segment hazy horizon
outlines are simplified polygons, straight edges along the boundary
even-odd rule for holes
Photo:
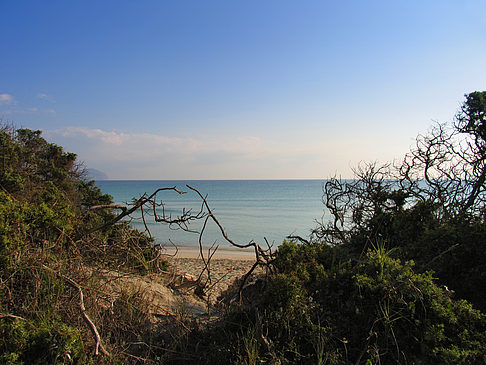
[[[45,138],[77,154],[87,167],[103,171],[112,180],[240,180],[325,179],[335,175],[350,179],[353,168],[361,162],[400,160],[413,144],[417,133],[425,133],[433,121],[450,122],[468,92],[486,89],[486,1],[342,1],[247,1],[243,2],[199,1],[170,2],[158,1],[132,2],[126,1],[42,2],[28,1],[0,3],[0,38],[4,51],[0,61],[0,119],[20,127],[43,130]]]

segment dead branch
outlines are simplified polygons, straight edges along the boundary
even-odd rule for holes
[[[175,249],[175,252],[173,254],[163,253],[161,254],[165,256],[173,257],[177,256],[178,252],[178,247],[170,238],[169,241]]]
[[[0,314],[0,319],[4,319],[7,318],[12,319],[16,319],[24,321],[28,321],[25,318],[11,314]]]
[[[84,297],[82,289],[80,285],[70,278],[44,265],[41,265],[46,269],[52,272],[61,277],[69,283],[73,287],[78,290],[79,296],[79,307],[83,318],[87,324],[92,334],[95,339],[95,347],[94,354],[99,356],[99,349],[105,356],[111,356],[109,352],[105,349],[102,343],[101,338],[97,329],[97,328],[87,314],[86,309],[84,303]]]
[[[107,205],[97,205],[89,207],[89,210],[93,211],[93,210],[112,209],[119,209],[123,211],[124,211],[128,208],[126,206],[114,204],[109,204]]]
[[[149,359],[144,358],[133,355],[123,351],[121,351],[121,353],[136,360],[140,362],[144,362],[144,363],[149,361]]]
[[[436,256],[428,262],[426,266],[429,267],[430,267],[430,265],[438,259],[439,259],[443,256],[449,252],[450,252],[459,246],[461,245],[458,243],[456,243],[442,252],[438,255]]]
[[[88,325],[96,341],[94,354],[99,356],[99,348],[103,354],[110,357],[110,354],[104,347],[102,343],[101,338],[97,329],[97,328],[91,320],[86,312],[84,304],[84,299],[83,292],[80,286],[73,280],[66,276],[62,275],[65,280],[69,283],[75,288],[77,289],[80,297],[79,301],[79,305],[83,318]]]
[[[246,282],[250,276],[259,264],[259,263],[257,260],[252,266],[251,268],[245,275],[241,281],[237,294],[239,298],[239,299],[241,303],[242,297],[242,291]]]
[[[163,202],[157,202],[157,193],[164,191],[173,191],[181,195],[186,193],[178,190],[176,186],[158,189],[150,195],[144,194],[138,199],[133,201],[132,205],[128,206],[113,204],[92,206],[88,211],[95,211],[107,209],[118,209],[122,212],[111,219],[96,227],[92,227],[85,232],[85,236],[113,225],[124,218],[129,216],[140,208],[141,211],[143,224],[150,237],[152,237],[146,221],[145,210],[148,209],[155,222],[168,224],[171,228],[173,225],[177,229],[200,234],[198,240],[200,256],[204,266],[197,280],[199,294],[203,295],[206,287],[212,283],[211,272],[211,260],[219,247],[213,243],[206,255],[203,248],[203,237],[209,221],[212,221],[217,227],[225,241],[237,248],[253,248],[256,260],[254,265],[244,277],[240,287],[240,291],[257,266],[265,266],[268,270],[273,260],[272,248],[266,239],[265,240],[268,248],[264,249],[253,240],[246,244],[240,244],[231,239],[219,221],[213,213],[205,196],[193,186],[186,185],[186,187],[197,194],[201,200],[201,206],[199,212],[192,212],[191,208],[190,210],[183,209],[180,215],[173,217],[167,214]],[[199,232],[188,228],[191,222],[204,219],[202,227]],[[176,245],[171,241],[169,242],[176,247],[176,255],[178,250]],[[204,282],[202,278],[204,273],[206,278]],[[156,209],[160,208],[161,212]]]
[[[141,209],[141,214],[143,223],[146,231],[151,239],[152,239],[152,235],[150,229],[148,227],[145,217],[145,213],[143,209]]]
[[[273,257],[270,245],[267,243],[268,249],[265,250],[253,240],[246,244],[241,244],[237,243],[230,238],[221,224],[212,211],[207,201],[206,197],[201,194],[197,189],[190,186],[191,185],[185,185],[191,190],[195,192],[199,196],[202,201],[202,205],[206,209],[207,213],[204,223],[199,235],[199,245],[201,257],[205,266],[200,275],[200,279],[205,270],[207,272],[208,278],[207,282],[211,283],[210,274],[210,261],[215,251],[209,253],[207,260],[204,256],[202,245],[202,238],[208,222],[210,218],[215,223],[224,239],[233,246],[239,248],[246,248],[253,247],[256,259],[255,263],[243,279],[237,295],[241,295],[241,291],[250,275],[251,275],[257,266],[269,266],[273,261]]]
[[[7,313],[5,314],[0,314],[0,319],[7,319],[20,320],[25,322],[30,326],[35,329],[37,328],[28,320],[22,317],[15,315]]]
[[[290,239],[297,239],[297,240],[306,244],[309,245],[310,243],[309,241],[297,235],[289,235],[285,238]]]
[[[149,196],[145,194],[135,201],[131,207],[128,207],[114,204],[110,205],[100,205],[92,207],[88,210],[113,209],[121,209],[122,212],[110,220],[96,227],[87,230],[84,234],[86,236],[99,230],[104,229],[118,222],[122,219],[130,215],[147,204],[153,206],[154,216],[156,221],[165,223],[171,225],[175,224],[183,229],[187,229],[187,223],[192,220],[197,219],[197,216],[192,215],[190,211],[183,211],[182,215],[174,219],[170,216],[166,216],[165,213],[161,217],[157,215],[156,210],[157,205],[156,200],[157,194],[162,191],[174,191],[181,195],[185,193],[179,190],[175,187],[159,188]]]

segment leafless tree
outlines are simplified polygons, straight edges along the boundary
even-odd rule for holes
[[[175,216],[166,213],[165,202],[157,200],[157,194],[163,191],[172,191],[180,195],[185,194],[187,192],[179,190],[176,186],[159,188],[150,195],[144,194],[139,198],[134,200],[131,204],[127,205],[114,204],[93,206],[88,209],[91,211],[101,211],[107,209],[121,210],[120,213],[98,226],[89,228],[85,232],[86,236],[115,224],[125,218],[130,218],[136,211],[140,211],[144,225],[149,236],[152,236],[147,224],[147,212],[151,216],[155,222],[168,225],[172,228],[198,234],[198,242],[200,258],[203,261],[204,267],[197,280],[198,289],[200,294],[203,294],[205,289],[210,286],[212,282],[211,271],[211,260],[219,247],[213,243],[209,248],[206,254],[204,247],[204,236],[209,223],[215,224],[224,241],[236,248],[241,249],[253,248],[255,255],[255,262],[249,271],[244,277],[240,286],[240,291],[248,278],[258,266],[264,266],[268,268],[274,259],[271,247],[265,238],[266,248],[264,248],[256,242],[252,240],[247,243],[239,243],[230,238],[223,226],[214,214],[208,202],[207,197],[202,194],[199,190],[186,184],[187,189],[195,193],[201,201],[201,205],[199,210],[195,212],[190,209],[183,209],[180,214]],[[198,230],[193,228],[192,224],[198,221],[202,223],[202,227]]]
[[[417,136],[415,144],[403,160],[392,164],[381,164],[376,163],[362,164],[354,171],[354,180],[345,180],[334,177],[325,183],[323,201],[331,217],[328,223],[319,225],[313,232],[313,240],[333,244],[340,244],[347,241],[351,235],[379,212],[401,209],[412,206],[419,202],[426,202],[436,207],[435,212],[439,220],[457,219],[485,219],[486,187],[486,92],[476,92],[466,95],[466,100],[455,117],[454,123],[448,124],[437,123],[425,134]]]

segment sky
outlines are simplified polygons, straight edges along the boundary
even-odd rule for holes
[[[399,160],[411,147],[417,134],[426,132],[433,122],[451,122],[466,93],[486,90],[486,0],[311,1],[265,0],[225,1],[201,0],[155,1],[26,1],[0,0],[0,118],[19,127],[42,130],[46,139],[76,153],[86,166],[102,171],[112,179],[323,179],[335,175],[352,178],[352,168],[362,162]]]

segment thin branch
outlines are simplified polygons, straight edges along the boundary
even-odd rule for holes
[[[290,239],[296,239],[308,245],[310,245],[310,242],[307,240],[297,235],[289,235],[285,238]]]
[[[461,245],[458,243],[456,243],[436,256],[428,262],[426,266],[428,267],[434,262],[438,259],[440,258],[449,252],[450,252],[459,246]]]
[[[110,204],[106,205],[97,205],[89,207],[89,211],[107,209],[119,209],[123,211],[124,211],[128,208],[127,207],[123,205],[113,204]]]
[[[206,270],[208,274],[208,277],[210,277],[209,263],[214,253],[209,256],[207,260],[204,257],[202,246],[202,238],[208,222],[210,218],[215,223],[224,239],[233,246],[240,248],[245,248],[254,247],[255,255],[256,260],[254,264],[244,277],[239,288],[238,294],[241,298],[241,291],[247,280],[258,265],[263,265],[268,267],[273,261],[271,247],[267,242],[268,249],[266,250],[262,249],[256,242],[252,240],[247,244],[241,244],[237,243],[230,238],[221,224],[212,211],[206,199],[197,189],[190,186],[191,185],[185,185],[191,190],[195,192],[199,196],[202,201],[202,206],[206,208],[207,214],[199,236],[199,242],[200,254],[205,266],[205,267],[201,273],[198,280],[201,278],[202,273]],[[210,279],[208,279],[209,283]]]
[[[92,334],[95,339],[95,349],[94,354],[99,356],[99,349],[105,356],[111,356],[109,352],[105,349],[102,343],[101,338],[97,329],[97,328],[87,314],[86,309],[84,303],[84,297],[83,292],[81,286],[72,279],[66,276],[61,273],[57,272],[51,268],[44,265],[41,265],[46,269],[56,274],[61,277],[69,283],[73,287],[78,290],[79,296],[79,307],[83,318],[87,324]]]
[[[0,319],[7,319],[20,320],[25,322],[33,328],[36,329],[36,327],[28,320],[22,317],[15,315],[7,313],[5,314],[0,314]]]
[[[163,188],[159,188],[149,196],[144,195],[138,199],[134,202],[132,207],[129,208],[124,206],[116,205],[105,205],[93,206],[97,209],[103,209],[114,208],[123,210],[121,213],[112,219],[104,223],[99,226],[88,229],[85,233],[86,236],[96,231],[104,229],[116,223],[125,217],[130,215],[143,206],[148,203],[152,204],[155,212],[156,206],[155,199],[158,193],[162,191],[174,191],[181,195],[185,193],[179,190],[175,187]],[[184,215],[182,218],[177,218],[173,220],[169,217],[165,217],[165,215],[162,217],[156,217],[156,222],[162,222],[170,224],[182,224],[193,217],[188,217]]]

